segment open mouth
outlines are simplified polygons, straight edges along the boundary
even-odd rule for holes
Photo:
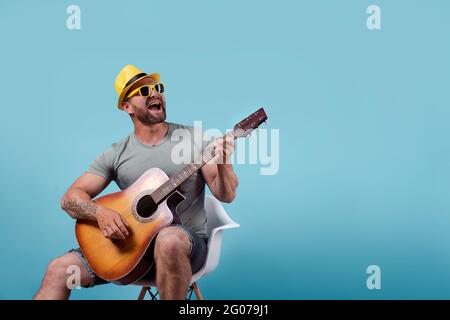
[[[153,111],[157,111],[161,110],[161,101],[157,100],[153,100],[155,101],[151,101],[147,103],[148,110],[149,109]]]

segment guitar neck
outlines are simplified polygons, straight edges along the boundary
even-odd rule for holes
[[[201,154],[201,157],[192,163],[188,164],[181,170],[175,174],[167,181],[155,190],[151,195],[151,196],[157,205],[162,201],[180,186],[182,183],[199,170],[209,161],[214,157],[214,150],[209,148],[215,142],[211,142],[204,150],[210,150],[213,152],[207,153],[205,152]],[[234,139],[237,138],[233,135]]]

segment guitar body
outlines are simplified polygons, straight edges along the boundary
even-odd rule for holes
[[[82,251],[90,266],[97,275],[106,280],[118,284],[129,284],[137,281],[149,271],[153,264],[153,241],[158,232],[165,227],[170,225],[174,220],[175,207],[185,198],[177,191],[159,204],[139,206],[139,201],[145,197],[149,198],[150,193],[170,179],[161,169],[153,168],[148,170],[134,183],[124,190],[97,198],[94,202],[118,212],[125,218],[129,225],[128,230],[130,235],[124,240],[109,239],[104,236],[96,221],[78,220],[76,224],[76,237]]]

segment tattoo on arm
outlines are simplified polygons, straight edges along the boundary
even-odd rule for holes
[[[64,207],[66,212],[68,212],[71,217],[75,219],[87,219],[91,220],[95,219],[97,208],[98,207],[94,204],[89,203],[85,202],[80,202],[73,200],[66,200],[64,203]]]

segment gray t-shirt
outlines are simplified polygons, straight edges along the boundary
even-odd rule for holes
[[[130,133],[127,137],[116,143],[99,155],[90,165],[87,171],[105,177],[109,182],[114,180],[121,190],[125,189],[135,182],[144,172],[151,168],[160,168],[170,177],[198,157],[211,140],[203,141],[203,132],[197,128],[168,122],[169,127],[168,132],[159,145],[153,146],[142,143],[136,136],[134,132]],[[187,198],[177,207],[177,213],[184,225],[192,229],[202,237],[207,237],[206,230],[206,213],[204,207],[205,181],[200,169],[179,186],[178,190]],[[184,143],[185,148],[181,149],[180,143]],[[179,156],[184,156],[183,161]]]

